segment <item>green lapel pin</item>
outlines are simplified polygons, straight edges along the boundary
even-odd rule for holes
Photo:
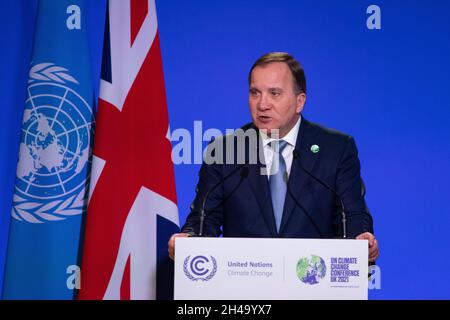
[[[311,146],[311,151],[315,154],[319,152],[320,150],[320,149],[318,145],[315,144]]]

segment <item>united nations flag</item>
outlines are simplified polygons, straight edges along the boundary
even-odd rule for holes
[[[23,119],[9,239],[4,288],[4,299],[72,299],[79,283],[79,250],[83,215],[86,211],[90,171],[90,156],[92,152],[92,138],[95,125],[92,108],[94,95],[90,69],[90,63],[85,22],[83,15],[84,1],[65,1],[40,0],[38,9],[32,60],[30,67]]]

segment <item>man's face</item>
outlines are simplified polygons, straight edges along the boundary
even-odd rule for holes
[[[252,70],[249,97],[249,104],[253,122],[258,129],[266,129],[270,135],[272,129],[278,129],[280,138],[284,137],[292,128],[296,123],[303,108],[307,97],[304,93],[296,94],[294,88],[294,80],[291,72],[286,63],[278,62],[274,62],[264,65],[256,67]]]

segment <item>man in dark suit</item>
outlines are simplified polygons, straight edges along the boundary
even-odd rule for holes
[[[200,177],[191,211],[180,233],[173,235],[169,242],[169,255],[174,257],[174,238],[200,235],[208,236],[243,237],[320,238],[348,238],[367,239],[369,243],[369,261],[375,261],[379,254],[378,244],[373,234],[373,222],[364,199],[364,185],[360,175],[360,165],[354,139],[347,135],[307,121],[301,114],[306,100],[306,83],[303,67],[288,53],[269,53],[256,61],[249,73],[249,103],[253,122],[243,127],[235,134],[216,139],[208,148],[210,159],[206,159],[200,171]],[[206,210],[201,214],[204,200]]]

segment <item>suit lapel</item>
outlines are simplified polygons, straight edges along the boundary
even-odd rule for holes
[[[262,150],[258,149],[263,145],[261,141],[258,133],[258,145],[256,150],[253,149],[253,152],[257,152],[257,164],[253,164],[249,165],[249,175],[248,180],[252,190],[260,208],[260,211],[271,233],[272,237],[276,237],[277,233],[275,219],[273,211],[272,206],[269,183],[267,176],[264,172],[265,166],[261,158],[264,157]]]
[[[312,153],[310,149],[314,143],[315,133],[314,127],[303,117],[302,118],[295,148],[296,152],[300,157],[300,159],[294,157],[291,168],[289,180],[289,188],[292,194],[287,192],[280,229],[280,235],[288,222],[290,217],[295,209],[296,203],[293,197],[294,197],[300,202],[300,196],[308,192],[309,192],[306,188],[309,177],[302,169],[299,163],[300,160],[303,166],[309,170],[313,167],[317,158],[316,154]]]
[[[273,237],[277,235],[274,213],[273,212],[271,200],[270,190],[267,176],[265,174],[261,174],[261,169],[265,167],[260,164],[256,165],[250,165],[249,181],[252,190],[255,196],[261,211],[261,213]]]

